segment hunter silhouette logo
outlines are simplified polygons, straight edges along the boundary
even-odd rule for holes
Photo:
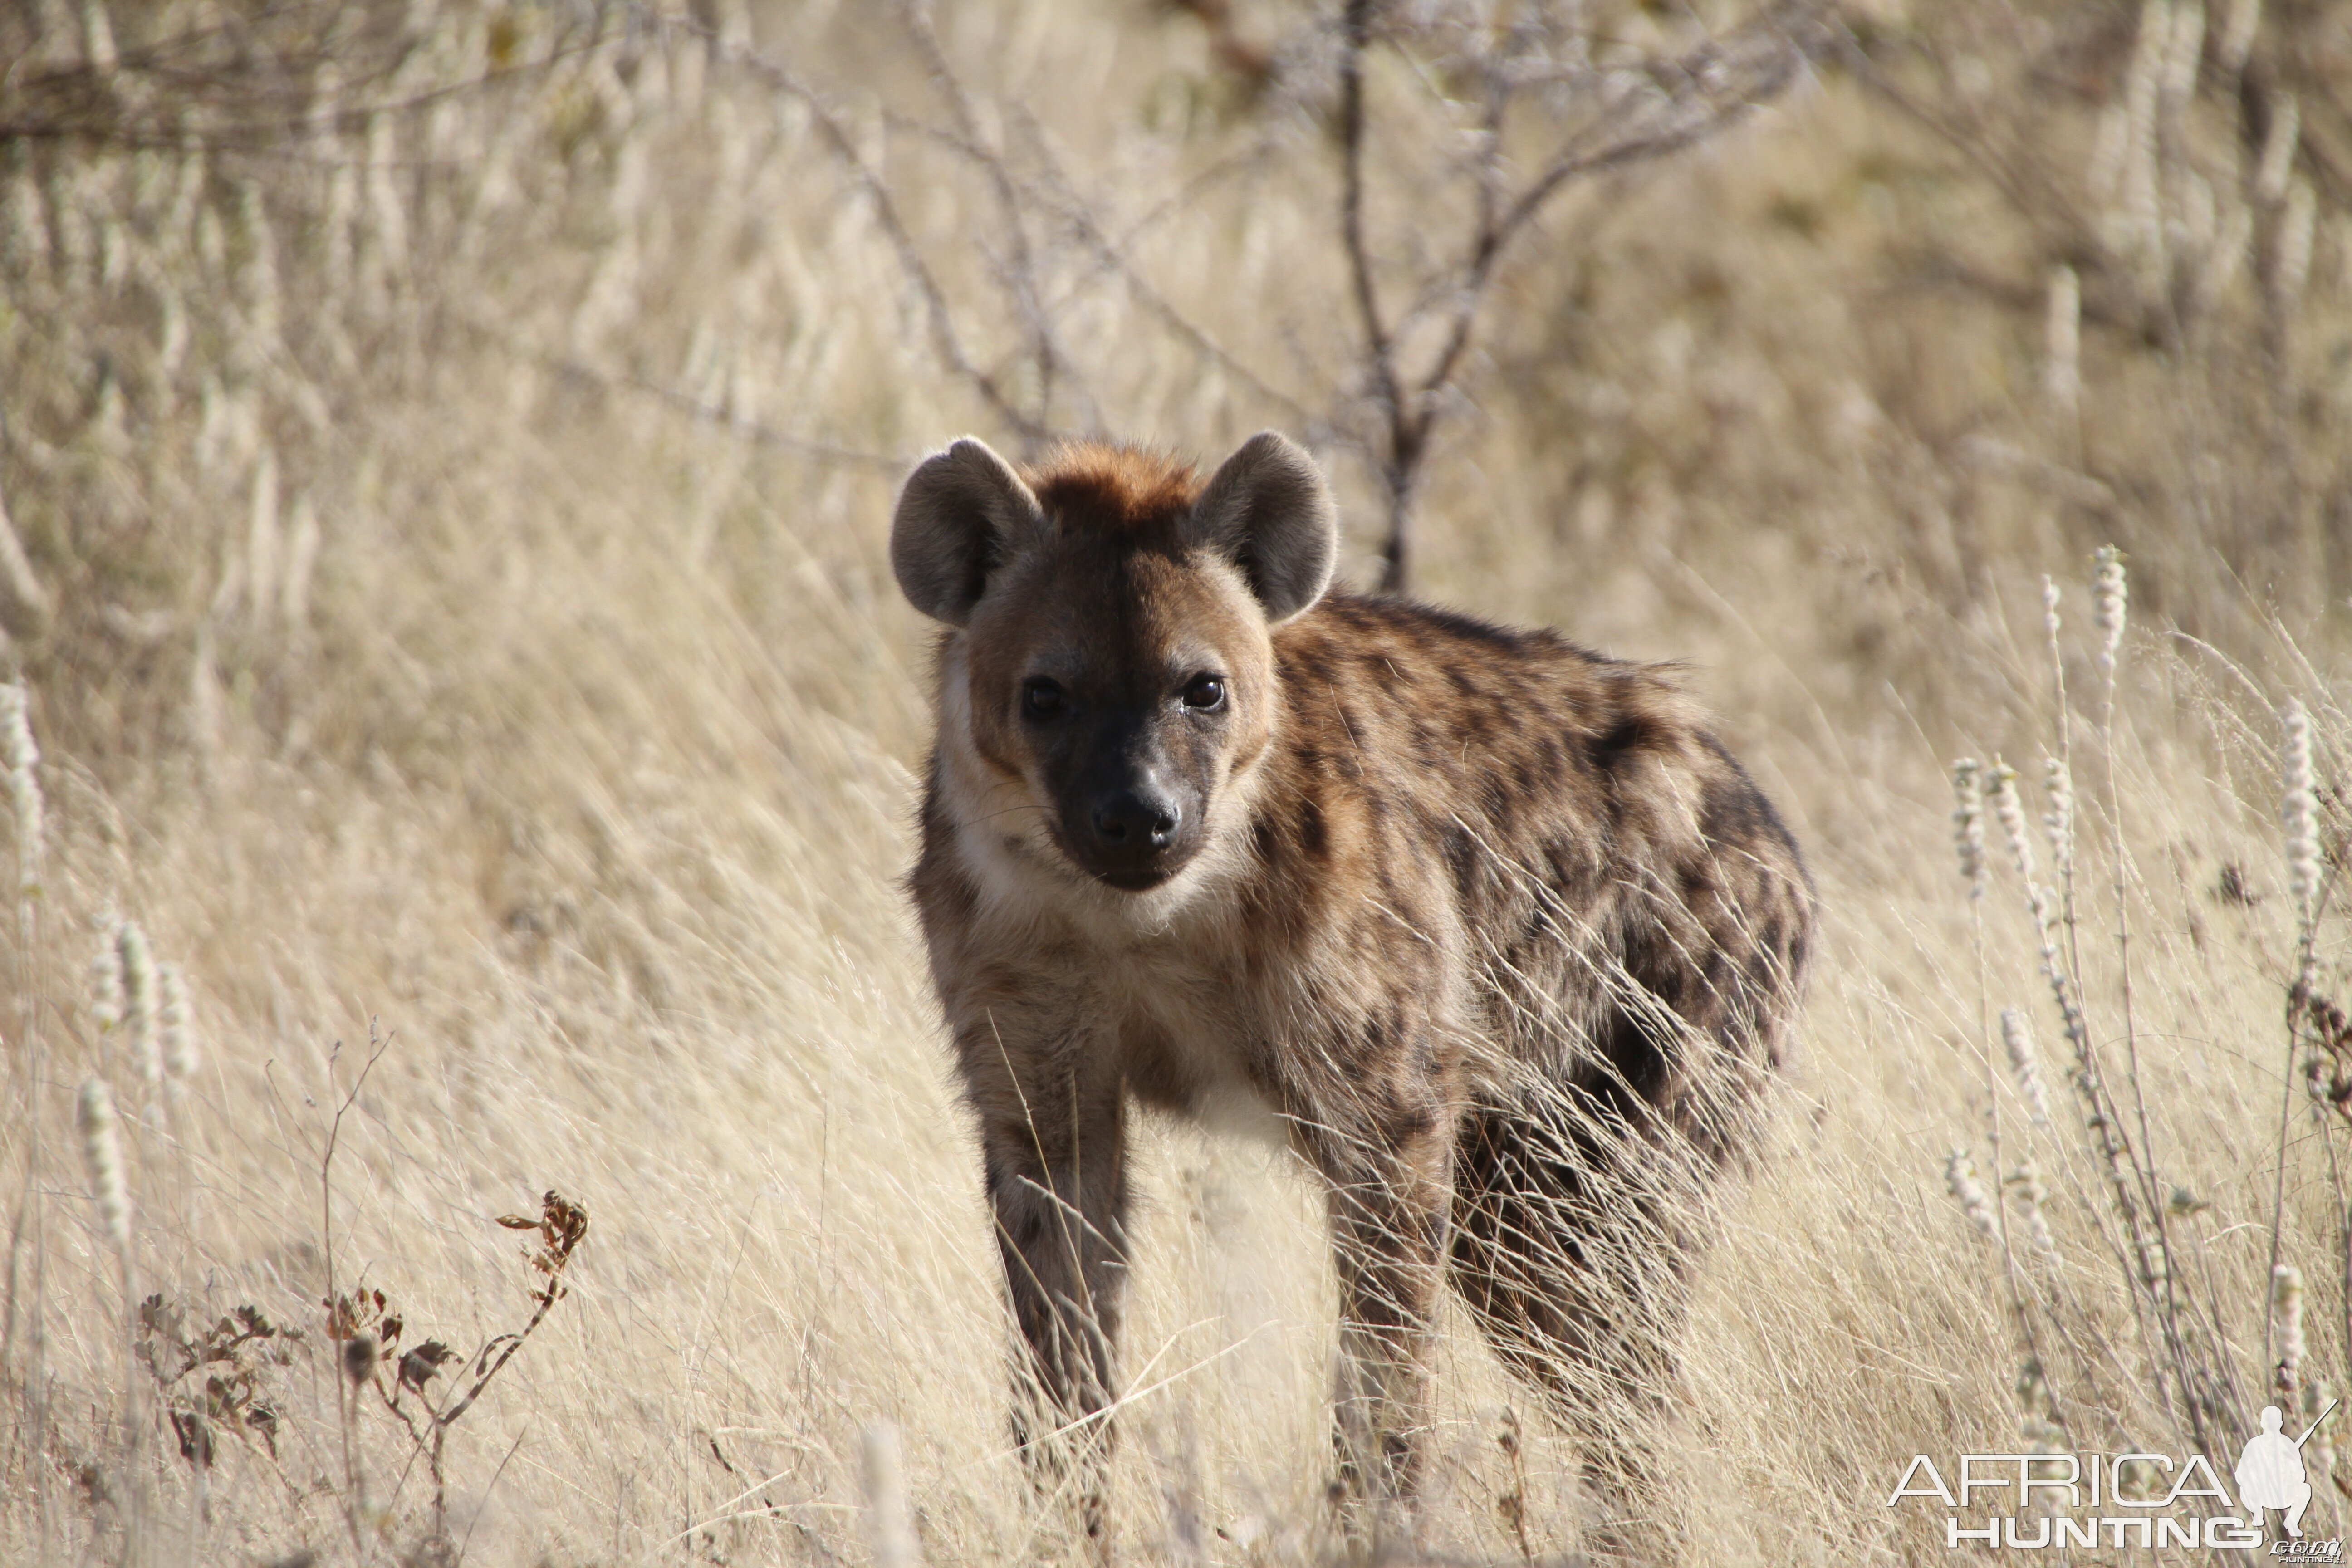
[[[2289,1439],[2282,1430],[2283,1414],[2278,1405],[2265,1405],[2261,1414],[2263,1431],[2247,1442],[2234,1470],[2241,1503],[2259,1528],[2267,1509],[2283,1510],[2287,1535],[2299,1541],[2301,1518],[2311,1499],[2311,1489],[2302,1458],[2302,1447],[2337,1403],[2333,1400],[2299,1438]]]

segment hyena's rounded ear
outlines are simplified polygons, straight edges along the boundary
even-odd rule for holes
[[[1037,498],[1004,459],[977,438],[964,437],[919,464],[903,485],[894,517],[889,551],[895,577],[908,600],[925,615],[949,625],[963,626],[984,590],[989,574],[1045,533],[1046,524]]]
[[[1283,622],[1313,606],[1328,586],[1336,562],[1339,527],[1336,502],[1321,470],[1307,452],[1281,434],[1268,430],[1249,437],[1216,471],[1194,505],[1190,531],[1194,540],[1223,555],[1243,572],[1271,622]]]

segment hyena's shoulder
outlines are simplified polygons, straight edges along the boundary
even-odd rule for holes
[[[1438,854],[1461,893],[1534,867],[1555,889],[1575,895],[1631,876],[1692,889],[1727,858],[1743,889],[1809,900],[1810,882],[1792,837],[1763,793],[1714,735],[1706,710],[1685,690],[1675,667],[1611,659],[1548,630],[1510,628],[1403,600],[1335,594],[1275,635],[1285,710],[1276,788],[1267,792],[1258,830],[1262,847],[1286,862],[1381,861]]]
[[[1710,732],[1707,715],[1683,688],[1675,667],[1619,660],[1582,648],[1550,630],[1514,628],[1405,600],[1334,594],[1275,636],[1289,749],[1371,788],[1452,795],[1449,805],[1498,821],[1525,813],[1609,814],[1676,773],[1701,788],[1745,786],[1746,779]]]
[[[1402,602],[1339,597],[1276,636],[1286,721],[1255,828],[1264,877],[1256,923],[1273,951],[1339,953],[1347,986],[1370,996],[1472,985],[1484,999],[1470,1005],[1516,1056],[1550,1060],[1553,1018],[1579,1016],[1611,1064],[1604,1077],[1654,1106],[1719,1158],[1734,1144],[1729,1110],[1785,1053],[1784,1031],[1803,985],[1815,921],[1812,885],[1794,841],[1766,796],[1720,742],[1672,668],[1607,659],[1549,632],[1513,630]],[[1615,1017],[1595,976],[1612,970],[1639,985],[1744,1068],[1712,1075],[1689,1049]]]

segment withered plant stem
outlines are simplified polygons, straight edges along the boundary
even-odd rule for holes
[[[322,1246],[330,1328],[338,1295],[332,1211],[332,1169],[342,1121],[358,1098],[371,1072],[392,1041],[389,1034],[379,1038],[376,1020],[369,1019],[369,1055],[348,1091],[336,1105],[320,1156],[320,1173]],[[345,1486],[342,1510],[357,1563],[364,1563],[368,1557],[360,1522],[365,1493],[352,1439],[352,1424],[357,1391],[341,1373],[340,1357],[332,1382],[336,1389],[340,1448]],[[330,1092],[332,1098],[334,1068],[343,1047],[339,1040],[331,1049],[329,1064]],[[330,1336],[331,1348],[337,1348]]]

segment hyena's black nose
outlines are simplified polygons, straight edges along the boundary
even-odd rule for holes
[[[1181,810],[1177,802],[1154,793],[1129,788],[1118,791],[1098,801],[1092,813],[1092,826],[1100,847],[1121,858],[1140,858],[1171,847],[1181,825]]]

